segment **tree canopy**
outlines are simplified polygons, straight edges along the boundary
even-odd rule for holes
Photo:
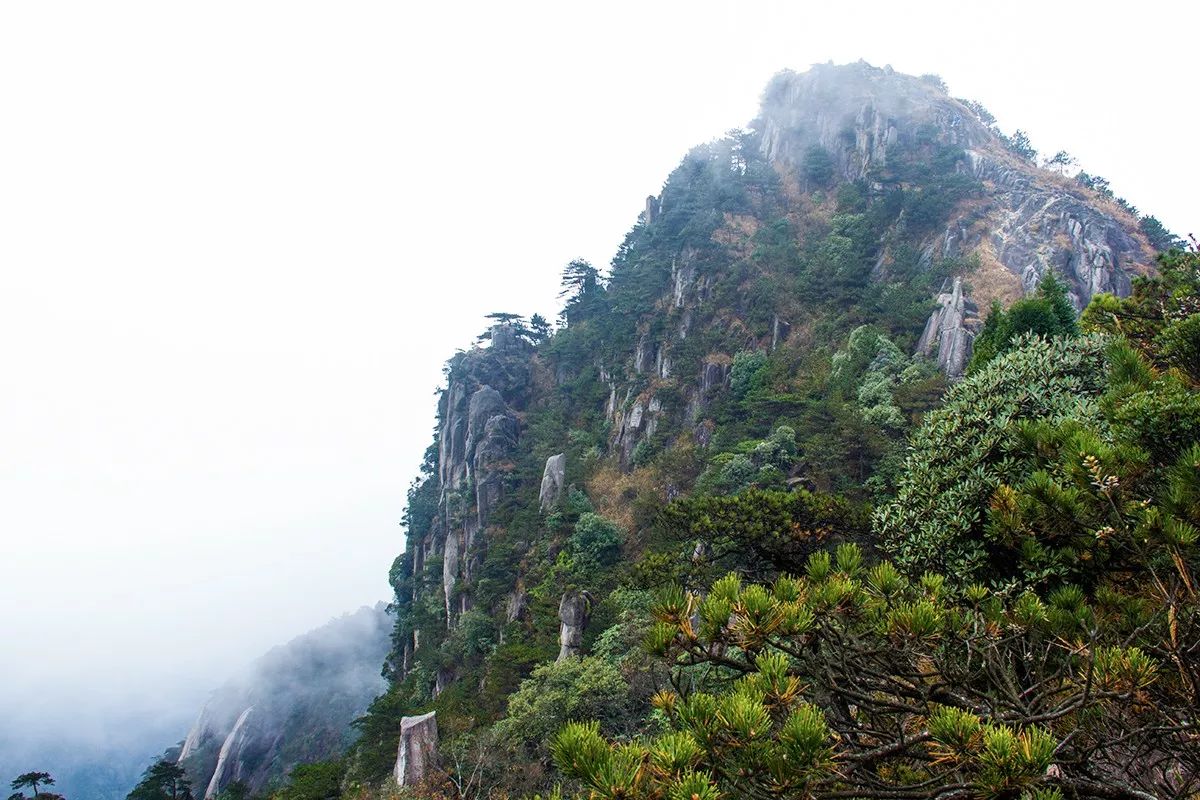
[[[181,766],[170,760],[161,759],[147,768],[139,782],[129,794],[126,800],[192,800],[191,786],[185,770]]]

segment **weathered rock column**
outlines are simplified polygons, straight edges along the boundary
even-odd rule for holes
[[[438,734],[435,711],[419,716],[403,717],[401,721],[401,734],[394,776],[398,785],[403,786],[418,783],[428,775],[437,764],[438,754]]]
[[[539,494],[540,511],[544,512],[558,503],[564,487],[565,475],[565,454],[561,453],[549,457],[546,462]]]
[[[560,602],[559,614],[560,618],[560,652],[556,661],[560,662],[581,653],[583,633],[590,617],[592,598],[588,592],[571,590],[565,593]]]
[[[928,357],[936,351],[938,365],[949,379],[955,380],[963,376],[972,351],[975,334],[974,304],[964,296],[961,278],[955,277],[950,291],[940,293],[937,298],[938,307],[931,315],[917,346],[917,354]]]

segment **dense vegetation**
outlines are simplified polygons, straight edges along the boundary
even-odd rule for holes
[[[1098,294],[1078,318],[1062,277],[1047,271],[1034,293],[986,315],[965,380],[951,386],[929,360],[912,355],[940,288],[980,270],[979,257],[931,247],[956,211],[987,199],[958,140],[925,126],[898,134],[886,158],[851,179],[828,147],[808,146],[791,175],[765,160],[761,129],[739,130],[689,153],[628,235],[608,271],[574,260],[562,271],[563,307],[557,324],[498,311],[476,346],[449,359],[436,434],[407,497],[408,548],[392,565],[394,645],[383,669],[389,686],[355,724],[359,740],[341,759],[297,767],[268,793],[280,800],[393,797],[577,797],[646,800],[821,797],[902,800],[1195,797],[1200,790],[1200,613],[1196,583],[1200,513],[1200,258],[1151,218],[1121,206],[1150,241],[1165,248],[1157,275],[1136,279],[1129,298]],[[452,418],[464,387],[486,386],[506,412],[481,418],[498,444],[489,467],[460,482],[444,468],[472,424]],[[436,710],[441,765],[422,785],[399,788],[393,779],[402,718]],[[150,769],[130,800],[183,800],[190,790],[166,761]],[[1042,163],[1078,196],[1120,206],[1096,176],[1063,177],[1073,159],[1062,152]],[[983,106],[966,105],[1000,139],[1005,159],[1031,165],[1038,157],[1025,134],[1001,135]],[[569,597],[587,612],[583,641],[560,656],[560,612]],[[548,458],[559,454],[565,464],[562,491],[549,503],[538,496]],[[434,545],[452,527],[486,542],[467,554]],[[491,491],[486,517],[476,507],[484,471]],[[448,582],[459,557],[470,558],[470,577]],[[234,783],[223,800],[239,800],[245,789]]]
[[[755,131],[740,131],[691,153],[667,182],[655,211],[631,231],[607,274],[580,260],[563,270],[563,312],[555,330],[505,314],[492,315],[527,341],[533,357],[518,458],[505,469],[510,493],[488,522],[489,544],[470,588],[471,606],[447,624],[440,558],[431,555],[416,574],[408,552],[393,567],[398,646],[389,663],[392,687],[359,723],[360,742],[344,761],[343,791],[389,785],[401,716],[437,710],[443,768],[415,796],[517,797],[550,792],[608,798],[1060,796],[1101,797],[1187,796],[1198,788],[1194,705],[1200,640],[1194,585],[1200,408],[1197,404],[1196,254],[1165,254],[1158,277],[1137,280],[1131,299],[1097,296],[1079,323],[1063,283],[1049,272],[1035,293],[986,317],[967,379],[951,388],[928,362],[908,356],[943,280],[978,267],[969,260],[923,259],[913,244],[983,190],[957,167],[965,155],[932,136],[907,139],[869,181],[839,182],[829,153],[810,148],[800,172],[802,216],[777,172],[760,158]],[[444,505],[436,440],[409,495],[409,530],[428,530]],[[592,611],[582,655],[556,660],[559,597],[583,591]],[[524,367],[474,350],[450,360],[448,384],[481,372],[506,379]],[[565,453],[567,489],[556,506],[539,514],[535,491],[548,455]],[[634,439],[611,397],[619,384],[640,404],[657,403],[656,425]],[[698,394],[676,376],[709,375]],[[420,649],[404,650],[418,630]]]
[[[661,237],[703,266],[730,215],[769,216],[779,188],[740,134],[691,155],[665,188],[662,217],[631,232],[607,281],[589,264],[574,261],[564,273],[565,308],[558,331],[535,340],[558,389],[531,405],[515,485],[535,485],[543,460],[566,443],[569,490],[558,508],[540,516],[531,500],[511,502],[495,525],[472,608],[448,628],[435,599],[420,607],[403,556],[396,567],[399,627],[433,642],[360,723],[364,738],[349,758],[346,785],[373,785],[393,766],[399,715],[436,709],[443,738],[443,777],[415,790],[421,796],[519,796],[548,791],[608,798],[1036,796],[1040,798],[1186,796],[1196,792],[1200,758],[1193,718],[1200,644],[1194,577],[1200,489],[1196,255],[1177,251],[1162,258],[1160,277],[1137,280],[1131,299],[1098,296],[1078,323],[1062,282],[1047,274],[1035,295],[988,315],[968,378],[943,397],[944,380],[924,362],[907,357],[936,281],[970,265],[906,263],[902,247],[888,277],[862,280],[892,213],[937,216],[975,189],[914,163],[922,190],[881,197],[845,183],[827,200],[827,224],[783,218],[756,229],[742,259],[709,274],[707,308],[643,310],[669,291],[678,268],[659,255]],[[689,333],[672,351],[672,373],[693,374],[717,362],[728,380],[708,395],[694,428],[670,418],[625,454],[608,449],[620,434],[600,412],[617,355],[682,322]],[[554,662],[557,597],[586,588],[595,606],[584,655]],[[435,512],[437,479],[432,448],[424,478],[410,492],[410,525]],[[667,405],[679,384],[661,375],[624,376]],[[829,179],[826,160],[814,152],[806,176],[818,198]],[[773,345],[782,317],[805,337]],[[426,585],[436,586],[440,564],[426,562]],[[430,691],[450,669],[455,679]],[[954,153],[931,151],[952,165]]]
[[[1017,341],[1011,352],[959,386],[915,435],[900,495],[876,517],[883,543],[898,559],[869,560],[853,543],[813,552],[797,579],[781,572],[770,584],[747,584],[734,572],[699,593],[676,587],[659,593],[647,644],[673,666],[671,687],[654,695],[655,732],[620,744],[608,744],[596,722],[569,723],[553,742],[557,766],[592,797],[1004,797],[1191,797],[1200,789],[1200,748],[1194,715],[1200,678],[1200,610],[1196,590],[1200,520],[1200,394],[1191,365],[1200,256],[1176,254],[1163,259],[1163,277],[1140,281],[1132,300],[1099,299],[1084,320],[1096,327],[1127,319],[1145,320],[1148,297],[1168,298],[1142,341],[1172,344],[1138,351],[1121,337]]]
[[[548,338],[508,315],[502,320],[538,349],[530,383],[555,387],[535,394],[525,411],[520,460],[510,466],[513,497],[492,514],[487,550],[472,587],[472,608],[448,626],[440,592],[442,561],[430,556],[417,576],[409,552],[393,568],[398,648],[389,664],[394,685],[359,723],[360,744],[348,759],[348,781],[378,782],[393,768],[401,715],[436,709],[443,748],[465,774],[484,764],[482,784],[515,793],[543,788],[552,777],[548,746],[552,731],[569,718],[601,717],[606,733],[632,736],[650,719],[646,702],[665,672],[642,652],[640,631],[646,627],[647,591],[671,578],[706,580],[761,559],[792,569],[817,545],[870,538],[867,499],[884,495],[898,474],[906,434],[945,388],[938,371],[907,356],[930,308],[929,298],[946,275],[963,266],[950,261],[921,265],[915,249],[899,246],[884,275],[871,276],[878,241],[903,214],[917,236],[978,187],[955,170],[964,154],[929,137],[916,139],[878,176],[892,187],[883,197],[872,194],[867,182],[835,184],[827,159],[813,151],[806,171],[815,212],[801,219],[789,213],[779,175],[758,154],[757,133],[740,132],[690,153],[663,188],[660,213],[631,230],[606,277],[586,262],[572,262],[563,273],[564,305],[559,328]],[[626,450],[609,448],[616,433],[602,409],[615,379],[663,404],[657,429]],[[578,587],[595,599],[584,660],[549,664],[558,647],[555,608],[562,594]],[[441,497],[435,443],[427,453],[423,477],[411,488],[406,522],[410,530],[428,530]],[[535,491],[546,457],[561,450],[566,453],[568,491],[559,507],[544,515],[520,486]],[[629,373],[625,354],[670,339],[670,371]],[[724,377],[703,396],[703,412],[685,413],[689,387],[674,376],[700,374],[706,364],[716,364]],[[515,366],[468,353],[450,360],[448,382],[472,371],[513,373]],[[684,271],[705,302],[660,304]],[[743,508],[760,514],[738,528],[716,531],[709,515],[737,516]],[[405,669],[399,644],[419,630],[421,646]],[[666,508],[668,498],[694,488],[690,499]],[[510,599],[520,594],[523,611],[510,615]],[[709,551],[693,559],[697,538]]]

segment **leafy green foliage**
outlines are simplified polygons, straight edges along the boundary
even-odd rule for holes
[[[600,308],[599,302],[602,295],[603,286],[599,271],[585,260],[573,260],[565,267],[561,279],[562,290],[560,296],[566,298],[562,314],[563,319],[569,322],[582,320],[598,312]]]
[[[1032,421],[1017,425],[1013,453],[1029,465],[1029,471],[999,486],[991,498],[985,530],[989,541],[1012,554],[1023,578],[1028,581],[1072,581],[1091,587],[1113,573],[1135,576],[1151,564],[1146,552],[1172,546],[1172,532],[1182,530],[1191,523],[1174,515],[1161,504],[1146,500],[1159,494],[1164,481],[1135,432],[1120,423],[1107,427],[1074,422],[1059,424]],[[1190,442],[1200,438],[1200,402],[1191,403]],[[1185,474],[1188,454],[1176,452],[1175,468]],[[1142,418],[1149,412],[1139,405],[1130,416]],[[1185,482],[1166,491],[1185,491]],[[1121,417],[1132,410],[1125,405]],[[1150,394],[1162,389],[1149,387]]]
[[[126,800],[191,800],[193,796],[191,791],[190,782],[183,768],[172,761],[163,759],[154,763],[145,772],[140,781],[128,795]]]
[[[730,496],[699,495],[676,501],[664,509],[660,523],[666,542],[677,542],[687,559],[674,559],[674,570],[665,574],[647,575],[647,579],[674,577],[696,582],[704,578],[711,580],[722,571],[736,567],[756,576],[765,577],[798,570],[805,564],[809,554],[830,544],[845,540],[866,541],[869,524],[865,508],[842,498],[804,490],[790,491],[749,489]]]
[[[769,375],[767,371],[768,363],[767,355],[760,351],[738,352],[734,358],[730,374],[730,381],[731,389],[735,398],[744,399],[752,392],[760,390],[764,387]]]
[[[326,761],[299,765],[294,768],[288,776],[286,784],[277,792],[272,795],[272,800],[337,800],[341,795],[340,787],[345,771],[345,765],[340,761]]]
[[[251,796],[251,792],[248,786],[243,781],[234,781],[227,786],[215,795],[215,800],[248,800]]]
[[[581,514],[568,541],[568,545],[562,556],[567,570],[573,577],[575,582],[588,583],[595,580],[599,573],[615,564],[620,554],[621,536],[620,530],[616,524],[596,513],[588,511]]]
[[[1172,233],[1154,216],[1146,215],[1139,219],[1140,230],[1145,234],[1152,247],[1159,251],[1165,252],[1175,249],[1181,250],[1186,246],[1184,240]]]
[[[1056,171],[1064,175],[1066,171],[1077,163],[1076,159],[1065,150],[1061,150],[1056,152],[1053,156],[1045,160],[1042,166]]]
[[[1012,349],[1016,340],[1027,333],[1044,337],[1075,336],[1079,333],[1075,312],[1068,298],[1065,284],[1051,272],[1047,272],[1040,283],[1036,295],[1018,300],[1006,311],[994,304],[982,330],[975,340],[972,358],[968,368],[968,373],[978,370],[994,358]]]
[[[798,463],[799,453],[795,438],[795,432],[790,426],[780,425],[765,440],[749,440],[739,443],[733,451],[718,454],[712,458],[704,473],[697,479],[697,490],[701,493],[730,494],[752,487],[764,489],[785,489],[786,479]]]
[[[1001,140],[1008,149],[1016,155],[1025,160],[1031,162],[1036,162],[1037,158],[1037,151],[1034,149],[1028,136],[1023,130],[1018,129],[1010,136],[1001,135]]]
[[[835,168],[833,161],[827,150],[819,145],[813,145],[806,150],[804,158],[803,175],[812,187],[823,187],[829,184],[834,176]]]
[[[1200,252],[1173,251],[1160,255],[1158,275],[1134,278],[1132,295],[1124,300],[1105,294],[1097,295],[1084,312],[1080,322],[1085,330],[1107,333],[1124,337],[1155,366],[1161,369],[1176,369],[1194,387],[1200,385],[1200,310]]]
[[[1017,340],[1015,350],[992,361],[952,389],[942,408],[930,413],[912,439],[895,498],[876,512],[875,528],[884,546],[906,570],[935,570],[967,582],[990,563],[1006,575],[1012,561],[989,548],[983,534],[985,511],[994,492],[1005,479],[1025,474],[1028,465],[1014,458],[1010,448],[1015,423],[1025,420],[1099,419],[1098,398],[1105,387],[1105,342],[1099,338],[1047,339],[1026,336]]]
[[[1108,180],[1098,175],[1093,175],[1081,170],[1075,177],[1076,182],[1082,186],[1096,192],[1101,196],[1110,199],[1114,197],[1114,193]]]
[[[588,656],[539,666],[510,698],[507,715],[496,727],[497,735],[509,741],[521,744],[534,752],[543,752],[552,735],[567,722],[579,720],[597,720],[609,734],[629,733],[638,718],[628,690],[628,684],[619,669],[606,658]]]
[[[660,592],[647,645],[675,666],[674,691],[662,690],[652,699],[666,730],[624,743],[607,741],[596,723],[569,724],[553,739],[554,758],[561,772],[593,797],[659,798],[668,797],[870,796],[891,800],[940,797],[957,790],[979,797],[1037,796],[1124,797],[1194,791],[1200,746],[1190,735],[1193,672],[1170,655],[1200,644],[1197,599],[1191,586],[1196,557],[1161,541],[1143,553],[1149,565],[1171,555],[1155,583],[1105,582],[1092,597],[1072,586],[1047,595],[996,593],[977,585],[954,589],[939,575],[907,576],[886,560],[868,567],[861,551],[849,544],[810,556],[805,578],[780,577],[771,584],[747,584],[731,573],[700,596],[673,586]],[[1128,756],[1145,746],[1162,754],[1164,770],[1130,764]]]

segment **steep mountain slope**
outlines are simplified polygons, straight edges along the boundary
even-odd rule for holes
[[[535,665],[604,647],[610,652],[640,588],[721,563],[713,542],[680,533],[660,517],[663,505],[699,486],[718,494],[748,487],[821,489],[847,493],[849,498],[804,508],[816,530],[864,531],[859,505],[892,485],[907,432],[967,365],[983,307],[1020,298],[1053,271],[1078,310],[1100,291],[1128,295],[1131,277],[1152,270],[1153,255],[1136,219],[1109,199],[1016,153],[978,106],[951,98],[937,80],[910,77],[861,63],[778,75],[765,90],[760,116],[746,129],[691,151],[647,205],[605,274],[577,261],[563,273],[566,304],[558,331],[507,319],[488,332],[490,342],[450,359],[435,441],[409,497],[407,547],[392,569],[397,615],[388,692],[374,703],[352,762],[355,776],[375,782],[393,770],[402,715],[436,710],[445,741],[465,741],[513,710],[513,693]],[[540,786],[524,767],[511,785]],[[509,747],[525,733],[500,727]]]
[[[382,605],[343,616],[267,653],[253,665],[249,673],[214,692],[173,758],[185,768],[198,796],[210,798],[237,781],[255,793],[286,776],[292,766],[340,754],[352,741],[350,725],[384,685],[378,669],[388,650],[390,621]]]
[[[1073,298],[1079,309],[1097,292],[1129,294],[1129,272],[1139,272],[1152,262],[1153,254],[1129,213],[1112,203],[1098,203],[1095,195],[1012,152],[971,106],[948,97],[936,83],[862,65],[844,68],[818,67],[802,75],[787,73],[776,77],[766,91],[761,117],[762,151],[771,162],[792,170],[803,167],[811,147],[818,146],[830,153],[837,173],[845,180],[872,179],[880,192],[892,181],[904,182],[904,170],[894,168],[895,154],[931,136],[942,145],[961,148],[966,160],[955,168],[982,183],[971,202],[963,202],[920,248],[922,261],[983,250],[1016,277],[1024,291],[1030,291],[1050,268],[1071,280]],[[885,239],[876,268],[883,268],[891,255]],[[1012,280],[997,276],[996,280],[1010,285]]]

